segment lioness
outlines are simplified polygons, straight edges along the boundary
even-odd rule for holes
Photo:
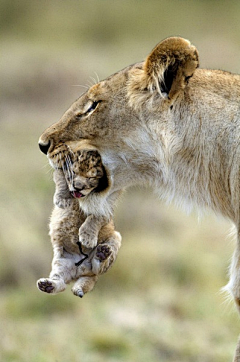
[[[111,186],[102,197],[84,205],[86,211],[101,214],[113,210],[119,191],[128,186],[139,184],[152,185],[158,192],[159,196],[172,200],[174,198],[180,203],[189,205],[196,204],[202,207],[209,207],[232,220],[236,225],[239,239],[239,220],[240,176],[239,172],[240,154],[239,138],[240,126],[240,76],[219,70],[199,69],[198,51],[189,41],[178,37],[171,37],[160,42],[147,57],[145,61],[131,65],[93,86],[76,101],[72,105],[63,116],[60,121],[47,129],[39,139],[40,150],[49,155],[60,142],[88,140],[90,144],[98,148],[112,181]],[[227,286],[240,310],[240,244],[239,240],[233,257],[230,273],[230,280]]]
[[[108,270],[115,260],[119,249],[121,245],[121,237],[119,233],[114,230],[113,221],[103,217],[96,218],[94,215],[85,215],[81,209],[81,200],[86,197],[91,198],[93,193],[102,193],[108,185],[107,176],[101,161],[101,157],[96,149],[87,149],[73,143],[61,144],[56,148],[51,156],[55,167],[54,178],[56,189],[54,196],[54,207],[50,221],[50,233],[54,254],[51,273],[48,278],[42,278],[37,281],[37,285],[40,290],[47,293],[54,294],[64,291],[68,283],[75,281],[72,291],[74,295],[81,297],[88,292],[92,290],[98,278],[98,276]],[[82,263],[86,260],[83,267]]]

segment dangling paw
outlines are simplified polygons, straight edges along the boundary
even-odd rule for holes
[[[63,209],[67,208],[71,206],[74,200],[73,198],[65,198],[59,197],[54,195],[54,205],[58,207]]]
[[[73,294],[76,296],[80,297],[81,299],[84,295],[84,293],[82,289],[80,288],[74,288],[74,287],[71,289]]]
[[[96,253],[96,258],[97,258],[102,262],[104,261],[110,256],[111,252],[110,247],[108,245],[104,244],[99,244],[101,245],[98,245]]]
[[[89,292],[93,289],[98,278],[97,276],[81,276],[76,282],[72,288],[72,290],[73,294],[81,298],[88,292]]]
[[[65,283],[61,280],[55,280],[48,278],[42,278],[37,281],[37,286],[40,291],[50,294],[55,294],[59,292],[64,291],[66,287]]]
[[[93,249],[97,244],[97,238],[98,236],[93,233],[91,229],[90,231],[87,227],[83,227],[86,225],[84,225],[80,227],[79,232],[79,242],[84,246],[87,248]]]
[[[95,254],[92,260],[92,270],[96,275],[101,274],[107,271],[111,265],[113,261],[112,249],[111,246],[110,246],[106,244],[99,244],[96,249]]]

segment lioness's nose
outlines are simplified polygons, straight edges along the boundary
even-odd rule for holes
[[[51,142],[49,139],[48,143],[44,143],[40,141],[39,143],[39,147],[41,151],[45,154],[47,154],[48,151],[51,144]]]

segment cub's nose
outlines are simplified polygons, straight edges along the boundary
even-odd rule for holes
[[[48,141],[48,143],[39,142],[39,147],[41,151],[45,154],[47,154],[48,151],[51,144],[51,141]]]

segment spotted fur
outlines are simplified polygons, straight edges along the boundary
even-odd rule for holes
[[[72,145],[63,144],[56,149],[52,157],[55,166],[54,177],[56,188],[54,199],[55,206],[53,210],[50,222],[50,233],[54,254],[52,264],[52,268],[49,278],[41,278],[37,283],[38,288],[42,291],[47,293],[54,294],[63,291],[68,283],[75,281],[72,291],[75,295],[81,297],[86,293],[93,289],[99,275],[105,273],[114,262],[121,244],[121,237],[119,233],[114,230],[113,221],[103,217],[92,215],[86,215],[82,210],[79,200],[84,197],[91,197],[91,193],[100,191],[102,187],[101,184],[107,185],[107,181],[102,179],[106,177],[100,155],[96,149],[84,149]],[[82,193],[80,198],[75,197]]]

